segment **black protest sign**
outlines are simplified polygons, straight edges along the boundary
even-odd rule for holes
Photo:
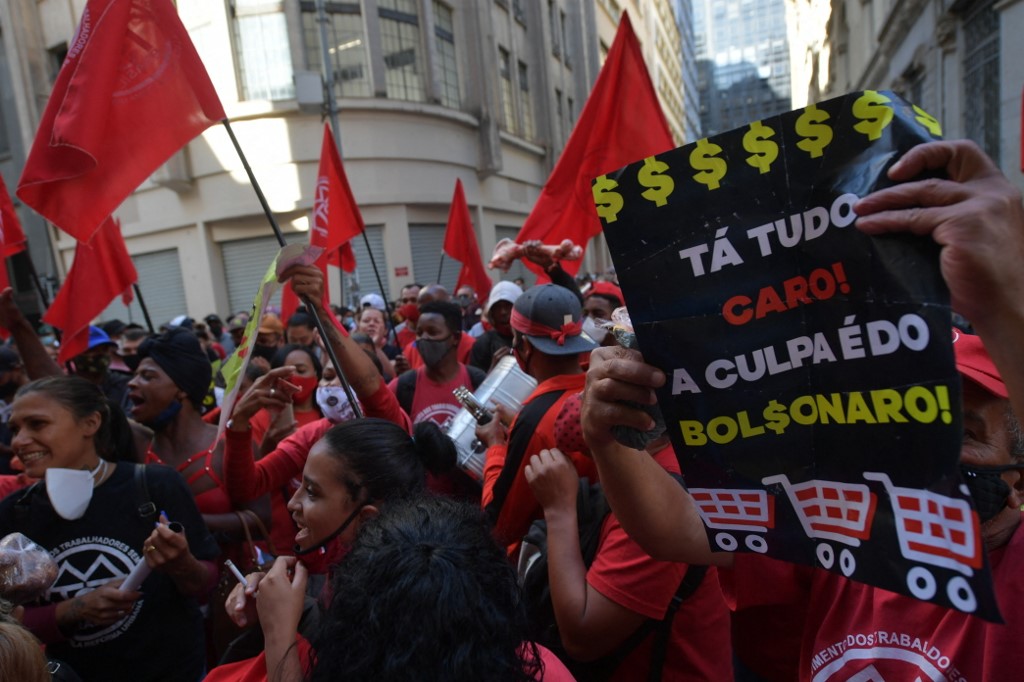
[[[689,487],[715,549],[756,553],[825,568],[856,580],[998,620],[978,519],[956,470],[962,433],[959,377],[954,366],[948,293],[938,269],[937,248],[930,240],[906,235],[871,238],[856,230],[853,206],[859,198],[890,183],[885,172],[905,150],[941,135],[936,119],[892,93],[865,90],[769,119],[641,161],[593,181],[595,202],[644,357],[668,375],[658,399]]]

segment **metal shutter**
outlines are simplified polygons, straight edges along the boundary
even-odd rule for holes
[[[443,246],[446,226],[442,225],[420,224],[415,225],[410,224],[409,228],[410,244],[412,257],[414,280],[424,285],[437,282],[438,272]],[[453,295],[461,267],[460,263],[444,255],[443,265],[440,283],[448,290]]]
[[[260,283],[266,271],[280,247],[275,236],[268,236],[224,242],[221,245],[221,249],[229,302],[229,315],[250,311]],[[304,233],[289,233],[284,235],[287,243],[308,242],[308,235]],[[279,291],[272,300],[272,305],[279,306],[280,302]]]
[[[501,273],[500,279],[511,281],[517,278],[522,277],[525,281],[525,288],[535,285],[536,280],[536,276],[524,266],[521,260],[517,259],[512,265],[507,273]],[[519,233],[519,228],[511,227],[496,226],[495,230],[496,234],[496,242],[506,238],[514,241]]]
[[[383,225],[366,226],[366,237],[370,244],[375,262],[383,283],[383,292],[377,281],[366,247],[366,240],[361,236],[356,237],[351,241],[356,261],[356,272],[352,275],[344,275],[345,289],[343,293],[343,302],[351,308],[358,308],[358,299],[364,294],[374,292],[381,293],[386,299],[390,299],[388,276],[388,267],[384,244],[384,230]]]
[[[187,313],[182,273],[177,248],[144,254],[134,255],[132,259],[138,274],[138,285],[146,304],[151,320],[156,328],[177,316]],[[128,322],[134,322],[145,326],[146,322],[140,305],[136,296],[129,307],[124,306],[119,296],[101,314],[101,320],[119,319]]]

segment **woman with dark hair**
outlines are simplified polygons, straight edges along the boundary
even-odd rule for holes
[[[309,656],[307,678],[315,682],[339,679],[339,670],[347,682],[395,682],[407,680],[485,680],[489,682],[573,679],[561,663],[548,651],[524,640],[529,625],[520,598],[517,577],[503,550],[495,543],[480,508],[441,497],[424,497],[392,502],[364,525],[349,554],[339,567],[332,583],[334,597],[312,642],[315,653]],[[299,656],[290,652],[280,668],[281,680],[294,679]],[[263,602],[276,599],[280,591],[268,584],[257,598],[261,609],[271,610]],[[287,586],[286,575],[279,582]]]
[[[292,541],[296,557],[280,557],[275,564],[292,568],[303,575],[302,589],[297,596],[300,612],[308,571],[301,559],[319,551],[336,539],[344,548],[352,543],[364,522],[376,515],[383,504],[421,492],[424,488],[427,470],[440,470],[454,466],[456,453],[454,445],[433,422],[416,425],[413,437],[396,424],[382,419],[367,418],[334,425],[310,450],[302,474],[302,485],[287,505],[299,530]],[[226,608],[238,625],[245,626],[259,619],[268,643],[275,637],[280,642],[282,622],[277,616],[267,618],[257,611],[251,598],[263,585],[263,573],[247,575],[248,587],[238,585],[227,600]],[[258,659],[220,667],[215,680],[237,679],[238,671],[265,664],[261,655]],[[297,616],[287,636],[294,641],[298,620]]]
[[[78,377],[48,377],[25,385],[16,394],[10,422],[14,435],[11,446],[31,477],[46,479],[23,491],[15,492],[0,503],[0,536],[19,531],[51,552],[58,564],[58,577],[42,600],[26,608],[24,624],[47,645],[48,653],[68,663],[84,680],[198,680],[204,668],[202,621],[196,599],[210,592],[217,571],[209,561],[217,555],[217,546],[209,534],[182,478],[169,469],[116,461],[125,443],[125,418],[113,419],[106,399],[96,385]],[[143,560],[153,571],[137,590],[118,590],[123,579]]]
[[[295,389],[291,395],[291,403],[279,411],[257,408],[250,420],[253,441],[261,456],[273,451],[279,442],[300,427],[317,420],[323,416],[316,402],[316,389],[323,375],[322,365],[311,347],[294,344],[289,344],[279,349],[271,360],[271,369],[289,366],[295,370],[287,379],[288,384]],[[240,393],[241,398],[235,408],[235,414],[247,408],[245,395]]]

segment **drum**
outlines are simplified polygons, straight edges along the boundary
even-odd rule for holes
[[[536,381],[520,369],[515,359],[510,355],[504,357],[499,361],[474,393],[475,398],[488,409],[493,411],[497,402],[517,413],[526,399],[538,385]],[[458,452],[458,466],[478,480],[482,480],[486,447],[474,436],[477,422],[469,410],[463,408],[444,425],[443,429],[455,444]]]

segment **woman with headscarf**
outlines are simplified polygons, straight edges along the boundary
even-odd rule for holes
[[[217,440],[217,427],[202,420],[201,407],[211,384],[212,368],[195,335],[184,328],[173,328],[147,340],[139,347],[140,362],[135,375],[129,384],[129,398],[132,404],[132,417],[153,430],[154,436],[145,456],[145,463],[165,464],[177,470],[185,478],[208,529],[218,538],[222,553],[221,560],[229,558],[241,565],[249,564],[241,546],[245,534],[244,520],[223,487],[223,439]],[[264,523],[269,523],[269,506],[265,496],[250,505]]]

